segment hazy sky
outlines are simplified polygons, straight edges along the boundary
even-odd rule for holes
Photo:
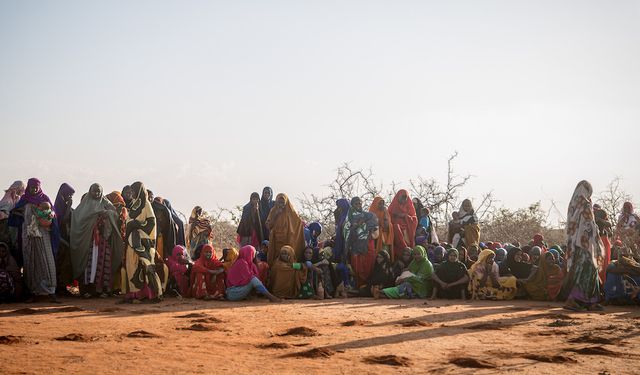
[[[372,167],[381,181],[405,183],[414,176],[445,178],[447,156],[455,150],[460,152],[456,171],[477,176],[464,192],[474,198],[491,189],[502,205],[517,208],[541,199],[545,207],[555,198],[563,213],[577,181],[588,178],[599,192],[616,176],[624,177],[623,187],[637,199],[640,195],[640,173],[637,166],[640,135],[640,1],[244,1],[224,2],[202,1],[0,1],[0,124],[2,135],[0,183],[4,189],[14,180],[38,176],[53,200],[60,182],[69,182],[81,194],[94,182],[100,182],[108,192],[139,179],[186,214],[196,203],[209,209],[244,204],[251,193],[268,184],[297,198],[304,192],[321,193],[342,161],[351,161],[355,167]]]

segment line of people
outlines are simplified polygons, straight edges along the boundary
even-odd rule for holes
[[[321,242],[322,226],[319,222],[304,223],[285,193],[273,197],[273,189],[265,187],[261,194],[253,193],[243,209],[237,231],[238,249],[223,249],[219,260],[212,244],[213,224],[204,209],[196,206],[185,224],[166,198],[156,197],[139,181],[106,195],[99,184],[93,184],[74,210],[72,204],[75,191],[68,183],[61,185],[53,205],[37,179],[29,179],[26,186],[18,180],[8,189],[0,203],[0,297],[7,300],[47,298],[56,302],[56,294],[69,294],[69,286],[77,284],[80,295],[87,298],[123,295],[122,302],[161,301],[166,294],[210,300],[240,300],[256,293],[275,301],[285,298],[320,299],[339,297],[482,299],[501,300],[528,298],[539,300],[567,300],[566,307],[576,310],[601,308],[602,285],[608,301],[634,300],[638,298],[633,285],[636,264],[631,250],[616,239],[612,253],[609,240],[613,228],[603,210],[591,202],[591,185],[583,180],[577,187],[569,208],[566,245],[548,247],[539,233],[527,245],[480,242],[480,224],[470,200],[465,200],[449,224],[448,242],[440,242],[429,209],[405,190],[398,191],[388,206],[383,198],[375,197],[367,211],[360,197],[336,200],[335,235]],[[631,205],[626,203],[615,232],[637,234],[640,222]]]

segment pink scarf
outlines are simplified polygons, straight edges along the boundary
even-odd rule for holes
[[[227,279],[227,287],[240,286],[247,285],[253,277],[258,277],[259,275],[258,269],[253,261],[256,251],[254,247],[248,244],[240,249],[238,258],[231,267],[228,272]]]

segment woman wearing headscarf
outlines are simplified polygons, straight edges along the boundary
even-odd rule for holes
[[[562,290],[562,296],[567,298],[565,308],[572,310],[581,311],[586,309],[591,310],[602,310],[602,306],[598,303],[600,299],[600,285],[598,276],[599,266],[602,261],[603,253],[603,245],[598,234],[598,229],[594,219],[591,197],[593,191],[590,182],[582,180],[576,187],[568,209],[567,220],[567,264],[568,270]]]
[[[131,302],[135,299],[140,300],[146,299],[156,302],[161,301],[163,294],[163,282],[156,271],[156,260],[158,256],[155,249],[156,227],[155,216],[147,195],[147,191],[141,182],[136,182],[130,186],[133,192],[126,229],[127,246],[125,260],[126,278],[127,282],[124,286],[126,293],[124,302]],[[169,274],[165,271],[164,276]]]
[[[397,192],[390,205],[388,210],[391,217],[392,223],[394,230],[394,249],[395,257],[399,257],[402,250],[407,247],[413,248],[415,245],[415,237],[418,221],[413,203],[412,202],[407,191],[403,189]]]
[[[9,249],[9,245],[3,242],[0,242],[0,302],[12,302],[18,300],[22,295],[22,279],[20,269],[15,260],[11,255]]]
[[[173,208],[169,200],[163,198],[163,203],[169,211],[176,228],[176,245],[186,246],[185,235],[185,226],[183,220]]]
[[[395,261],[394,251],[392,251],[393,245],[393,229],[391,217],[386,207],[384,199],[378,196],[376,196],[371,204],[369,208],[369,212],[374,214],[378,218],[379,234],[378,239],[374,239],[375,248],[376,252],[380,252],[381,250],[385,250],[389,253],[391,262]]]
[[[262,225],[263,231],[263,237],[266,241],[266,239],[270,238],[269,230],[266,224],[267,219],[271,211],[275,204],[275,202],[273,199],[273,192],[272,188],[267,186],[263,188],[262,194],[260,200],[260,204],[259,208],[260,214],[260,220]]]
[[[220,300],[224,299],[225,287],[224,281],[225,277],[223,264],[216,257],[214,248],[209,244],[205,244],[198,259],[193,264],[191,272],[191,296],[197,299],[211,300],[215,299]]]
[[[126,204],[120,192],[114,191],[106,195],[106,198],[115,206],[117,217],[117,223],[119,230],[120,238],[122,239],[123,251],[121,265],[119,270],[114,270],[113,290],[115,294],[119,294],[122,289],[122,285],[126,284],[126,273],[124,269],[125,263],[124,258],[126,251],[126,224],[128,217],[128,211],[126,207]]]
[[[250,195],[250,200],[243,208],[240,222],[237,229],[238,241],[241,247],[248,245],[250,245],[256,248],[260,246],[261,242],[265,239],[263,236],[263,226],[261,221],[260,204],[260,198],[259,193],[255,192]]]
[[[457,249],[452,248],[447,251],[446,260],[437,267],[432,277],[434,284],[432,299],[438,298],[451,299],[466,299],[466,292],[469,280],[468,271],[466,265],[459,261],[459,253]]]
[[[623,245],[635,252],[635,249],[640,249],[640,217],[634,212],[634,208],[632,202],[625,202],[622,208],[622,212],[619,216],[617,221],[615,237],[623,243]]]
[[[371,297],[375,295],[379,295],[379,291],[388,288],[395,286],[395,280],[393,271],[393,267],[391,262],[389,253],[385,250],[381,250],[377,254],[369,277],[366,284],[360,287],[358,295],[361,297]]]
[[[358,196],[351,199],[351,206],[347,215],[344,226],[344,237],[346,240],[346,253],[350,256],[351,264],[355,277],[356,287],[360,287],[366,284],[375,261],[376,257],[376,252],[371,238],[379,236],[377,218],[373,213],[363,211],[362,202]]]
[[[59,188],[54,205],[54,209],[58,222],[60,233],[60,241],[56,258],[57,284],[57,294],[70,294],[67,289],[67,286],[72,284],[74,279],[70,251],[70,239],[73,196],[75,191],[69,184],[63,183]]]
[[[294,259],[301,259],[305,247],[304,234],[304,224],[288,198],[285,194],[281,193],[276,196],[276,202],[267,219],[266,224],[270,232],[268,255],[268,262],[270,267],[272,267],[279,255],[279,251],[285,246],[289,246],[293,248],[295,253]]]
[[[255,248],[249,244],[240,249],[239,257],[228,272],[226,281],[227,287],[226,292],[228,301],[237,301],[246,299],[253,290],[267,297],[272,302],[280,302],[280,299],[269,292],[260,280],[258,276],[259,272],[254,262],[256,254]]]
[[[113,277],[119,274],[120,268],[123,256],[123,244],[118,223],[118,216],[114,206],[103,194],[102,187],[95,182],[90,188],[88,193],[84,195],[79,205],[75,210],[71,219],[70,244],[70,252],[74,279],[81,279],[81,292],[84,297],[90,297],[94,292],[104,298],[111,294]]]
[[[612,224],[609,219],[608,215],[605,210],[603,210],[599,204],[593,204],[594,214],[594,218],[598,229],[599,235],[604,247],[603,248],[604,253],[602,266],[599,273],[601,284],[604,285],[606,278],[606,271],[611,259],[611,243],[610,239],[613,234],[612,228]]]
[[[537,269],[531,279],[525,282],[524,283],[524,287],[529,297],[534,300],[549,301],[554,300],[560,291],[562,284],[564,274],[557,262],[553,253],[552,252],[548,252],[540,257]]]
[[[15,231],[12,236],[12,230],[9,228],[8,221],[10,214],[25,191],[25,184],[21,181],[14,181],[11,185],[5,192],[3,197],[0,201],[0,242],[6,243],[9,247],[10,254],[11,254],[20,267],[22,264],[22,255],[18,245],[15,240]]]
[[[224,248],[223,251],[221,261],[223,262],[223,266],[225,269],[225,271],[228,271],[237,259],[239,256],[239,252],[237,249],[233,248]]]
[[[494,262],[495,254],[492,250],[486,249],[479,253],[478,259],[469,270],[469,292],[472,300],[510,300],[514,298],[517,292],[517,282],[516,277],[512,276],[500,277],[497,263]]]
[[[161,197],[155,197],[151,204],[156,220],[156,250],[159,254],[159,258],[163,261],[170,256],[172,251],[177,244],[176,241],[176,227],[169,209],[164,204],[164,199]]]
[[[296,263],[295,250],[290,246],[287,245],[282,247],[278,256],[270,268],[270,289],[273,295],[279,298],[293,299],[298,297],[302,284],[306,280],[307,274],[307,269],[300,263]]]
[[[3,197],[0,201],[0,221],[8,218],[12,210],[13,210],[23,194],[25,193],[25,186],[24,182],[17,180],[19,181],[14,181],[8,189],[6,189]]]
[[[432,282],[433,266],[427,258],[426,250],[421,246],[415,246],[412,253],[413,258],[408,267],[408,271],[403,272],[396,280],[396,287],[386,288],[382,290],[379,296],[392,299],[407,298],[412,298],[415,296],[419,298],[425,298],[431,295],[432,291]]]
[[[462,203],[460,210],[458,212],[459,217],[458,221],[464,232],[464,242],[466,247],[471,250],[479,248],[480,232],[479,222],[472,204],[469,199],[465,199]]]
[[[54,217],[50,224],[46,225],[39,219],[40,210],[45,206],[52,207],[51,200],[42,190],[40,181],[34,177],[28,180],[25,194],[19,200],[12,211],[8,221],[9,226],[18,228],[20,247],[22,251],[23,265],[23,272],[27,287],[34,296],[48,296],[52,302],[57,302],[55,292],[57,284],[56,279],[55,257],[59,241],[58,220]]]
[[[499,264],[499,272],[501,276],[515,276],[519,280],[523,281],[529,278],[532,274],[532,265],[523,261],[523,252],[521,248],[511,247],[507,252],[507,256],[505,260]]]
[[[305,245],[313,248],[314,249],[319,249],[318,244],[318,239],[322,232],[322,225],[317,222],[313,222],[309,224],[304,228]]]
[[[211,221],[207,214],[200,206],[193,207],[193,209],[189,219],[189,223],[187,231],[187,247],[193,260],[196,248],[201,245],[211,243],[212,231],[213,229]]]
[[[166,263],[168,267],[170,275],[169,285],[173,287],[167,287],[167,290],[175,290],[179,296],[188,297],[190,292],[190,283],[189,274],[192,264],[188,255],[185,247],[181,245],[176,245],[173,250],[171,256],[167,259]]]

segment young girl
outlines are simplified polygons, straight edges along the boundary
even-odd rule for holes
[[[176,245],[172,251],[172,255],[168,258],[167,263],[171,277],[170,283],[172,287],[168,288],[175,290],[179,296],[188,297],[189,293],[189,272],[192,266],[192,264],[187,254],[186,248],[180,245]]]
[[[237,301],[245,299],[254,289],[268,298],[272,302],[280,302],[281,300],[270,293],[268,291],[258,277],[258,269],[254,262],[256,254],[255,247],[248,245],[241,248],[239,253],[239,257],[229,270],[227,276],[227,287],[226,291],[227,299],[231,301]]]
[[[223,264],[216,258],[214,250],[210,244],[204,245],[199,259],[193,265],[191,273],[191,295],[198,299],[211,300],[215,299],[220,300],[224,299],[225,288],[224,279],[224,271]]]

